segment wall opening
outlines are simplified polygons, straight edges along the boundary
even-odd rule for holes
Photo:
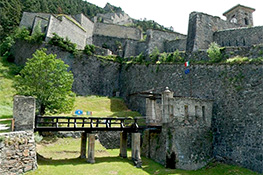
[[[198,106],[195,106],[195,117],[198,118]]]
[[[202,106],[202,118],[204,122],[206,122],[205,111],[205,106]]]
[[[175,169],[176,167],[176,155],[173,151],[170,156],[166,155],[166,168]]]
[[[184,108],[184,113],[185,119],[187,119],[188,121],[189,117],[188,105],[185,105]]]
[[[247,18],[244,18],[244,21],[245,25],[249,25],[249,22]]]

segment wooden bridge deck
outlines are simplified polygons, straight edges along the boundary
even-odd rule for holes
[[[145,129],[147,125],[140,125],[138,124],[138,120],[144,120],[145,123],[145,118],[141,117],[131,118],[118,117],[120,118],[108,117],[73,117],[51,116],[53,117],[47,116],[36,116],[35,127],[35,131],[83,131],[87,132],[98,131],[118,131],[137,132],[138,130]]]

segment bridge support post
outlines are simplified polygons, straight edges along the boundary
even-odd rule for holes
[[[120,157],[127,158],[127,132],[123,132],[125,131],[121,132],[120,133]]]
[[[85,132],[84,131],[81,135],[81,153],[80,157],[82,158],[86,158],[86,154],[87,142],[87,133]]]
[[[140,155],[140,138],[141,140],[140,135],[142,134],[138,133],[132,133],[132,146],[131,144],[132,148],[132,159],[137,168],[140,168],[142,165],[142,163]]]
[[[95,134],[90,133],[89,135],[88,142],[88,157],[87,162],[91,163],[95,163]]]

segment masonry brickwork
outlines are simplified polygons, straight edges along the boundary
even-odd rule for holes
[[[37,169],[36,144],[35,146],[35,144],[33,131],[29,131],[23,131],[7,133],[0,133],[0,139],[1,137],[0,146],[0,174],[2,175],[19,174],[23,174],[27,172],[27,171],[31,171]]]

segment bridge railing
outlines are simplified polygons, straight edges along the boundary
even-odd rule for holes
[[[78,130],[84,129],[95,130],[120,129],[120,130],[130,128],[137,129],[139,128],[138,121],[139,120],[144,118],[140,117],[131,118],[123,117],[117,117],[119,118],[111,117],[74,117],[54,116],[36,116],[35,128],[38,129],[58,129],[56,130],[63,129],[63,130],[80,129]]]

